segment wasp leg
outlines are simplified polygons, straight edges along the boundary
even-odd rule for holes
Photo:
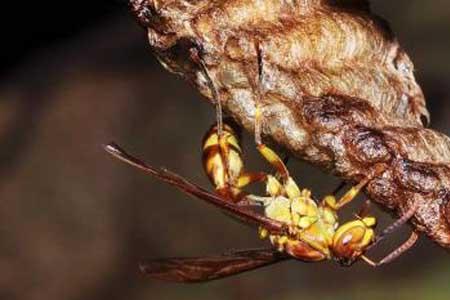
[[[371,203],[371,201],[370,200],[366,200],[361,206],[358,212],[355,216],[356,217],[359,219],[362,219],[368,216],[369,214]]]
[[[289,172],[286,166],[283,161],[274,151],[264,144],[260,143],[261,144],[257,144],[257,148],[260,153],[277,171],[283,180],[284,181],[286,181],[289,177]]]
[[[259,182],[263,182],[267,180],[267,174],[263,172],[261,172],[249,173],[245,172],[238,178],[237,183],[237,187],[241,188],[245,187],[250,184]]]
[[[345,187],[347,183],[344,181],[342,181],[333,191],[331,195],[335,196]]]
[[[221,101],[220,96],[209,73],[208,69],[201,55],[201,51],[198,46],[191,48],[190,53],[191,58],[194,62],[198,64],[202,71],[205,77],[208,86],[211,92],[212,97],[215,101],[216,115],[218,132],[219,138],[222,134],[223,130],[223,114],[222,105]]]
[[[361,190],[371,179],[372,178],[368,177],[367,178],[361,181],[361,182],[354,186],[349,189],[337,202],[335,196],[327,196],[326,199],[327,204],[335,210],[338,210],[356,198],[359,194]]]
[[[263,78],[263,66],[262,51],[259,42],[256,42],[255,46],[256,50],[257,57],[258,77],[255,90],[256,97],[255,104],[255,141],[257,145],[262,144],[262,132],[261,134],[262,126],[263,108],[261,103],[262,95],[261,89]]]
[[[263,65],[262,50],[258,41],[255,45],[257,54],[258,76],[258,81],[256,84],[255,92],[256,96],[255,105],[255,141],[258,150],[267,161],[273,166],[274,166],[284,181],[288,180],[289,173],[285,164],[281,158],[272,150],[265,145],[262,141],[262,137],[263,107],[261,102],[263,94],[261,90],[264,73],[263,70]]]
[[[360,182],[356,185],[350,188],[340,199],[336,201],[335,195],[330,195],[325,197],[324,200],[328,206],[335,210],[339,210],[344,206],[349,203],[357,197],[362,189],[376,176],[380,174],[384,171],[384,167],[380,165],[375,168],[373,172]]]
[[[399,257],[407,251],[412,247],[414,246],[418,239],[419,235],[414,231],[413,231],[407,241],[406,241],[400,246],[382,259],[379,261],[377,263],[363,255],[361,257],[365,262],[373,267],[378,267],[382,265],[387,264],[393,261]]]
[[[274,166],[284,181],[288,180],[289,173],[285,164],[281,158],[272,150],[265,145],[262,141],[263,106],[261,102],[262,98],[262,93],[261,89],[263,78],[263,66],[262,51],[258,42],[255,46],[257,54],[258,74],[258,81],[256,84],[255,92],[256,96],[255,105],[255,141],[258,150],[267,161],[273,166]]]
[[[285,194],[288,198],[293,199],[297,197],[300,197],[302,192],[311,193],[307,190],[300,190],[296,182],[290,177],[289,172],[286,166],[283,161],[274,151],[264,144],[260,144],[256,146],[260,153],[272,166],[276,168],[277,172],[281,178],[281,185],[278,179],[272,176],[268,176],[267,181],[266,189],[267,193],[273,197],[281,194]]]
[[[267,180],[267,174],[263,172],[258,172],[256,173],[244,173],[238,178],[236,186],[240,189],[245,187],[253,183],[262,182]],[[244,192],[242,192],[238,200],[237,202],[236,200],[236,205],[241,206],[262,206],[263,204],[259,201],[257,201],[251,198],[252,195],[247,194]]]

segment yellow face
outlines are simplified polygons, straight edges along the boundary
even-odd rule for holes
[[[375,236],[373,228],[376,224],[376,219],[373,217],[368,217],[346,223],[337,228],[333,239],[332,248],[333,256],[341,265],[350,265],[358,259],[367,249],[374,240]]]

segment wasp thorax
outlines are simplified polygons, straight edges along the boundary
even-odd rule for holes
[[[287,198],[282,196],[278,196],[270,201],[268,205],[266,206],[265,211],[266,216],[267,216],[272,219],[288,224],[292,224],[291,204],[291,200]]]
[[[346,223],[342,225],[337,229],[333,239],[332,249],[334,257],[342,264],[346,265],[350,264],[363,254],[370,244],[374,241],[375,235],[373,228],[376,224],[375,218],[371,217],[367,217],[362,219]]]

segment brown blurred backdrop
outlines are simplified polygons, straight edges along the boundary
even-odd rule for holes
[[[148,280],[137,271],[138,262],[146,258],[164,256],[191,256],[219,253],[231,248],[253,247],[260,244],[254,231],[231,220],[215,209],[189,198],[170,187],[112,159],[102,151],[101,144],[114,140],[156,165],[163,165],[207,187],[200,163],[200,142],[204,132],[214,119],[214,112],[187,83],[168,73],[155,61],[146,43],[145,34],[117,1],[102,1],[96,9],[89,3],[77,3],[80,15],[73,17],[73,26],[63,27],[61,13],[71,13],[71,6],[66,2],[54,7],[55,23],[42,29],[43,19],[54,14],[27,10],[37,20],[30,23],[13,15],[19,22],[3,28],[14,38],[4,44],[4,66],[0,83],[0,206],[0,299],[54,300],[59,299],[137,299],[329,299],[450,299],[450,254],[423,238],[417,247],[394,263],[376,270],[360,263],[346,270],[332,263],[310,264],[287,262],[232,278],[201,285],[175,285]],[[426,94],[433,121],[431,126],[450,135],[450,92],[447,88],[450,84],[450,3],[446,1],[380,1],[372,1],[374,10],[388,19],[415,63],[417,76]],[[338,180],[300,162],[291,161],[290,168],[303,186],[311,186],[318,196],[333,190]],[[245,139],[249,169],[268,169],[252,147],[252,139]],[[373,255],[382,255],[406,237],[407,228],[383,244]],[[386,214],[376,211],[382,218],[381,227],[391,220]]]

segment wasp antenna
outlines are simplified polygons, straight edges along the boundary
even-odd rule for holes
[[[210,74],[207,66],[203,58],[203,51],[199,45],[195,45],[191,50],[191,57],[199,66],[202,72],[205,77],[207,86],[209,87],[212,97],[215,103],[216,112],[217,132],[220,137],[223,133],[223,114],[222,103],[220,97],[221,97],[213,80]]]
[[[418,233],[414,231],[413,231],[407,241],[406,241],[396,249],[382,259],[379,262],[375,262],[372,260],[363,255],[360,256],[365,262],[373,267],[379,267],[379,266],[387,264],[393,261],[399,257],[415,245],[419,237]]]
[[[398,219],[392,224],[386,228],[377,236],[375,242],[367,249],[370,249],[386,238],[388,235],[394,232],[400,227],[411,219],[414,215],[418,208],[418,204],[413,204],[405,213],[405,214]]]
[[[399,257],[415,245],[419,237],[419,235],[414,231],[413,231],[407,241],[406,241],[400,246],[380,261],[377,265],[379,266],[385,264],[387,264],[393,261]]]

